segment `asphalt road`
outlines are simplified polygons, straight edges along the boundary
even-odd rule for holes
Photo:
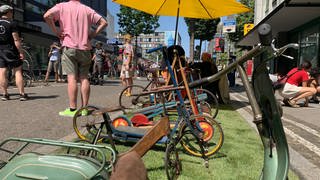
[[[74,132],[73,131],[72,124],[72,118],[68,117],[62,117],[58,115],[58,112],[68,107],[67,84],[65,83],[50,83],[49,86],[39,86],[26,88],[26,92],[31,98],[27,101],[19,101],[18,96],[18,90],[15,88],[10,88],[9,92],[11,100],[7,101],[0,101],[0,142],[6,138],[11,137],[36,138],[60,139]],[[122,89],[121,84],[119,80],[109,80],[102,86],[91,86],[91,94],[89,104],[105,107],[112,107],[118,105],[118,95]]]

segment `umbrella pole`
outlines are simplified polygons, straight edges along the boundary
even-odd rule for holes
[[[176,20],[175,35],[174,41],[174,45],[176,45],[177,41],[176,43],[177,39],[177,35],[178,27],[179,18],[180,4],[180,0],[178,0],[178,6]]]

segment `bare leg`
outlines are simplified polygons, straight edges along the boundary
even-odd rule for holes
[[[45,77],[45,81],[48,81],[49,76],[50,72],[49,67],[48,67]]]
[[[6,76],[7,72],[7,68],[0,68],[0,87],[3,92],[3,94],[7,94],[8,93],[7,91],[7,87],[8,81]]]
[[[57,81],[61,79],[58,78],[58,72],[55,72],[55,82],[59,82]]]
[[[16,85],[19,91],[19,93],[23,95],[24,93],[24,86],[22,72],[22,66],[18,66],[20,67],[14,68],[15,75]]]
[[[67,75],[68,81],[68,89],[69,103],[69,107],[72,108],[76,109],[77,107],[77,94],[78,90],[77,83],[77,79],[75,75],[73,74],[69,74]]]
[[[132,77],[131,77],[127,79],[127,83],[128,81],[127,85],[129,86],[133,85],[133,81]],[[131,94],[132,88],[128,88],[129,93]]]
[[[81,75],[80,80],[81,95],[82,107],[83,107],[88,105],[90,94],[90,83],[87,76],[82,76]]]
[[[316,88],[310,87],[303,87],[300,91],[299,93],[300,94],[291,99],[291,101],[293,101],[295,103],[299,100],[303,98],[307,98],[313,96],[317,92]]]

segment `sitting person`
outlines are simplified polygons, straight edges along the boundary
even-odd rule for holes
[[[317,94],[318,93],[320,93],[320,88],[319,84],[320,76],[320,68],[316,67],[317,68],[312,68],[310,72],[310,80],[308,82],[308,87],[313,87],[317,89],[317,91],[316,95],[315,93],[309,101],[310,102],[319,103],[319,99],[317,98]]]
[[[304,106],[308,106],[308,98],[313,96],[317,92],[316,88],[312,87],[308,87],[309,76],[308,72],[311,68],[312,65],[311,65],[310,61],[304,61],[299,68],[294,68],[288,72],[287,76],[288,78],[285,84],[281,94],[284,98],[283,102],[285,103],[283,104],[293,107],[299,107],[301,106],[297,105],[297,101],[304,98],[306,99]]]

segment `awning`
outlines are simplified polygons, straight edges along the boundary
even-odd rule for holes
[[[245,36],[236,44],[239,46],[251,46],[255,45],[259,43],[258,30],[259,25],[265,23],[270,24],[272,28],[272,32],[273,36],[280,32],[287,32],[292,30],[316,18],[320,17],[320,4],[319,0],[286,0],[279,5],[258,24]]]

